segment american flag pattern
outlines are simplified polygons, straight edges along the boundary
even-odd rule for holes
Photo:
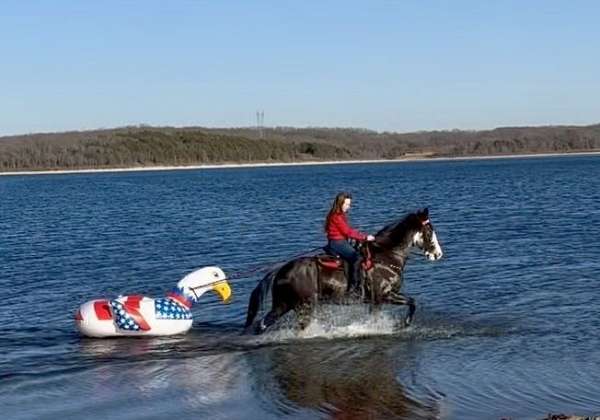
[[[188,320],[192,318],[192,314],[190,310],[181,304],[169,298],[160,298],[155,300],[155,315],[156,319]]]
[[[125,305],[117,300],[111,300],[110,303],[115,321],[119,329],[126,331],[137,331],[150,329],[143,325],[144,323],[140,322],[139,317],[137,320],[129,312]]]

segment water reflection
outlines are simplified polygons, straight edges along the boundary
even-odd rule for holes
[[[247,382],[244,373],[249,370],[245,365],[245,359],[236,351],[220,351],[214,337],[206,337],[208,343],[198,343],[198,337],[183,337],[91,340],[83,339],[80,344],[81,355],[88,358],[91,368],[92,376],[86,375],[85,383],[94,383],[93,390],[95,395],[104,398],[110,398],[123,393],[138,399],[151,400],[171,396],[171,401],[167,406],[177,400],[177,405],[190,411],[224,404],[230,399],[232,394],[239,395]]]
[[[439,418],[439,397],[431,392],[419,395],[407,389],[398,379],[404,371],[413,372],[415,362],[408,356],[415,352],[410,343],[395,343],[393,339],[371,338],[367,340],[343,340],[333,343],[329,340],[309,343],[302,342],[261,350],[250,356],[258,387],[262,398],[276,404],[280,413],[288,415],[302,409],[310,409],[322,417],[335,419],[394,418],[419,419]]]

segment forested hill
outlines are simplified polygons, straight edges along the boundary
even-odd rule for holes
[[[435,131],[404,134],[345,128],[268,128],[210,129],[197,127],[181,128],[140,126],[101,130],[0,137],[0,171],[165,166],[178,166],[225,163],[292,162],[328,160],[397,159],[412,157],[457,157],[491,155],[540,153],[562,153],[600,150],[600,125],[584,126],[508,127],[484,131]]]

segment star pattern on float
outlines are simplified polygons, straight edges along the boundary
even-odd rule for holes
[[[155,315],[156,319],[188,320],[193,318],[190,310],[180,304],[169,298],[161,298],[159,299],[155,299]]]
[[[114,319],[119,329],[127,331],[140,331],[140,326],[134,319],[127,311],[122,303],[117,300],[111,300],[110,303],[114,315]]]

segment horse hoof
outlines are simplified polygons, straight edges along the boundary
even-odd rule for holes
[[[256,323],[252,326],[248,327],[247,330],[250,333],[255,335],[259,335],[263,333],[267,328],[262,320],[261,322]]]
[[[412,324],[413,318],[413,317],[408,316],[410,317],[406,317],[404,321],[404,326],[405,328],[410,326]]]
[[[363,298],[361,292],[357,290],[351,290],[351,291],[347,293],[347,299],[350,304],[354,303],[358,303],[363,301]]]

